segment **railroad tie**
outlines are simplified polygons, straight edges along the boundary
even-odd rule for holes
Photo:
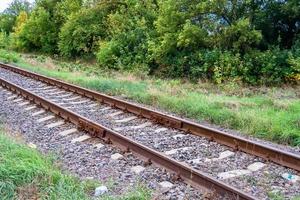
[[[248,169],[240,169],[224,172],[222,172],[218,174],[218,178],[222,179],[226,179],[233,178],[239,176],[246,175],[259,170],[263,168],[265,165],[264,163],[260,162],[255,162],[251,164],[246,168]]]
[[[6,99],[9,100],[13,99],[19,96],[17,96],[17,95],[14,95],[10,96]]]
[[[56,98],[62,98],[69,97],[75,94],[69,93],[69,94],[59,95],[61,96],[56,96]]]
[[[63,100],[65,101],[71,101],[76,100],[81,98],[81,96],[76,96],[71,98],[65,99]]]
[[[54,115],[51,115],[44,117],[37,120],[38,123],[41,123],[55,118],[55,116]]]
[[[165,151],[166,156],[167,155],[171,155],[175,154],[179,151],[187,151],[192,149],[192,147],[181,147],[183,148],[174,149],[167,151]]]
[[[24,100],[23,98],[19,98],[12,101],[12,102],[16,103],[20,102]]]
[[[86,134],[81,136],[77,138],[76,138],[71,141],[72,143],[81,142],[82,142],[91,138],[91,136]]]
[[[28,111],[29,111],[33,109],[37,108],[37,106],[32,106],[28,107],[23,110]]]
[[[117,111],[117,112],[110,114],[107,115],[110,117],[115,117],[115,116],[125,113],[122,111]]]
[[[168,128],[158,128],[160,129],[156,129],[155,132],[156,133],[164,132],[168,130]]]
[[[58,90],[59,89],[55,88],[53,89],[48,90],[44,90],[41,92],[45,93],[49,93],[54,92]]]
[[[57,91],[59,92],[54,92],[47,94],[50,95],[56,95],[61,94],[66,92],[64,91]]]
[[[42,109],[42,110],[36,112],[31,115],[34,116],[35,116],[45,113],[46,111]]]
[[[45,86],[47,87],[35,88],[30,89],[34,91],[41,90],[45,90],[53,88],[52,86]]]
[[[153,124],[150,122],[146,122],[140,125],[135,126],[131,126],[130,128],[135,129],[139,129],[144,128]]]
[[[56,122],[46,125],[47,128],[54,128],[62,125],[66,122],[62,121],[57,121],[59,122]]]
[[[137,119],[137,117],[136,116],[132,116],[130,117],[118,120],[115,120],[116,123],[125,123],[131,121],[135,119]]]
[[[70,104],[74,105],[86,103],[90,101],[91,100],[85,100],[81,101],[75,102],[70,102]]]
[[[105,107],[101,109],[100,110],[100,111],[104,111],[109,110],[112,108],[110,107]]]
[[[18,106],[24,106],[29,104],[31,103],[27,101],[25,102],[19,103]]]
[[[86,107],[91,108],[95,107],[99,104],[95,103],[92,103],[94,104],[87,105]]]
[[[212,159],[206,158],[204,162],[211,162],[220,160],[233,156],[235,153],[231,151],[227,150],[225,151],[220,153],[219,156],[220,157],[214,158],[210,158]]]
[[[78,131],[76,128],[71,128],[73,129],[70,129],[60,132],[59,135],[64,136],[66,136],[74,133]]]

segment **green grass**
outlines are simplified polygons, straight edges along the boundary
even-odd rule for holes
[[[78,179],[66,174],[62,173],[58,168],[53,165],[53,159],[45,158],[36,151],[25,146],[14,142],[0,131],[0,193],[1,199],[14,199],[18,195],[24,195],[16,192],[18,191],[22,191],[22,187],[25,194],[33,190],[36,194],[33,195],[42,199],[88,199],[88,192],[92,191],[95,185],[95,184],[91,182],[79,181]]]
[[[49,63],[45,58],[40,61],[38,55],[33,58],[28,59],[23,57],[19,57],[17,63],[21,67],[48,76],[56,78],[88,88],[112,95],[121,95],[138,102],[154,106],[191,118],[202,121],[203,120],[228,128],[239,130],[242,133],[284,144],[295,145],[300,145],[300,114],[299,86],[292,87],[286,86],[282,88],[249,88],[229,83],[224,85],[218,86],[208,83],[198,83],[200,84],[187,83],[182,80],[163,80],[150,77],[138,77],[124,73],[116,73],[104,72],[93,66],[85,66],[81,64],[73,63],[68,63],[66,68],[66,62],[55,61],[49,68]],[[76,70],[74,73],[70,71],[72,64]],[[39,60],[40,62],[28,64],[33,60]],[[12,54],[16,57],[15,53]]]
[[[96,186],[99,186],[99,183],[95,181],[82,181],[77,178],[62,172],[59,168],[55,166],[54,159],[42,156],[39,152],[24,145],[15,142],[10,138],[2,133],[4,132],[0,128],[0,194],[1,200],[18,199],[30,198],[25,195],[33,195],[30,197],[38,197],[39,199],[68,200],[79,200],[90,199]],[[113,199],[136,200],[134,199],[145,200],[150,199],[151,195],[150,191],[141,185],[139,185],[127,194],[118,197],[106,196],[100,198],[108,200]]]

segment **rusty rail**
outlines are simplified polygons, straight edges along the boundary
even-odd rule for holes
[[[148,147],[130,139],[106,127],[96,123],[86,118],[60,106],[12,83],[0,78],[0,85],[36,104],[64,119],[73,123],[78,126],[79,129],[86,131],[94,137],[97,137],[107,142],[111,142],[116,145],[128,151],[131,151],[144,159],[148,163],[153,163],[177,174],[177,176],[196,187],[216,193],[219,195],[227,197],[231,199],[255,199],[254,197],[222,182],[210,176],[192,168],[185,164],[179,162],[159,152],[149,148]]]
[[[107,95],[90,90],[71,84],[35,73],[10,65],[0,63],[0,66],[6,69],[25,76],[68,90],[96,100],[102,103],[105,103],[122,110],[133,113],[137,115],[154,121],[158,123],[196,135],[208,138],[212,141],[225,145],[237,150],[260,157],[286,167],[300,171],[300,155],[275,148],[269,145],[260,143],[252,140],[237,136],[215,129],[211,128],[183,119],[172,116],[124,101]]]

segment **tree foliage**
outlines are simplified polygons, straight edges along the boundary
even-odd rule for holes
[[[31,9],[31,7],[30,3],[26,0],[13,0],[10,4],[8,8],[4,10],[4,11],[0,16],[0,30],[4,31],[4,32],[8,33],[12,32],[13,28],[13,27],[15,24],[15,22],[20,13],[23,12],[29,13]]]
[[[299,81],[300,37],[300,2],[296,0],[188,0],[149,0],[145,1],[133,0],[37,0],[32,10],[25,0],[14,0],[10,7],[0,14],[0,29],[7,34],[2,34],[2,38],[7,37],[12,38],[12,47],[19,50],[34,51],[40,51],[48,53],[58,53],[62,56],[69,57],[96,56],[100,68],[109,68],[117,70],[135,70],[166,77],[182,77],[194,80],[204,78],[219,83],[226,81],[237,81],[252,84],[277,84],[290,81]]]

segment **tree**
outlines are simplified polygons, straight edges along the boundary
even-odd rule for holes
[[[24,50],[24,45],[26,44],[23,44],[24,41],[22,37],[21,38],[21,33],[23,30],[23,28],[26,23],[28,19],[28,16],[26,12],[22,11],[19,15],[16,20],[15,26],[13,27],[13,31],[14,31],[11,35],[12,40],[12,44],[11,45],[13,49],[20,50]]]
[[[14,0],[9,4],[8,8],[5,9],[3,13],[0,14],[0,29],[5,32],[8,33],[12,32],[13,31],[13,27],[15,24],[16,19],[19,15],[21,12],[25,12],[28,14],[31,10],[31,4],[26,0]]]
[[[76,13],[71,14],[66,22],[61,29],[59,36],[60,41],[58,46],[61,54],[68,57],[77,56],[88,55],[92,55],[96,50],[100,40],[102,40],[107,37],[108,28],[107,21],[107,16],[115,11],[122,4],[117,1],[116,2],[106,1],[101,1],[101,2],[91,7],[84,7]]]

